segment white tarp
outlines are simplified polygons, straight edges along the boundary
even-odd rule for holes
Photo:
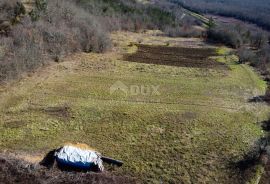
[[[88,150],[83,149],[72,146],[65,146],[62,148],[57,152],[55,154],[57,162],[59,162],[66,165],[75,167],[83,169],[87,169],[91,170],[91,167],[95,167],[98,166],[99,171],[103,171],[104,169],[100,154],[94,151]]]

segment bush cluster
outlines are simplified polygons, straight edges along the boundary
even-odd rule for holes
[[[239,25],[241,24],[236,25],[230,24],[232,25],[221,25],[212,27],[208,31],[207,37],[209,41],[213,41],[219,43],[221,43],[236,49],[238,54],[240,63],[248,63],[257,68],[265,77],[268,81],[270,78],[270,46],[268,41],[269,33],[266,32],[258,28],[250,27],[245,25]]]
[[[207,38],[209,41],[220,42],[228,46],[235,48],[239,48],[243,43],[242,37],[241,36],[237,30],[231,27],[227,26],[218,26],[216,27],[210,28],[207,33]]]

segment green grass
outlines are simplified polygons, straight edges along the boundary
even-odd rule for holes
[[[228,167],[229,162],[240,160],[246,152],[248,152],[252,143],[262,135],[260,127],[256,124],[257,120],[265,120],[268,110],[264,105],[248,103],[247,99],[252,97],[256,94],[264,94],[266,85],[249,66],[237,64],[222,58],[222,62],[228,62],[231,69],[227,71],[208,69],[186,68],[131,63],[117,59],[109,54],[105,55],[92,54],[78,59],[78,66],[71,71],[63,69],[66,63],[61,63],[52,76],[43,80],[36,78],[21,83],[14,95],[8,94],[1,105],[0,134],[0,145],[2,149],[19,150],[44,153],[67,142],[75,142],[85,143],[95,148],[103,154],[124,161],[124,167],[112,169],[114,173],[128,175],[136,177],[142,182],[158,183],[162,182],[167,183],[196,183],[200,182],[213,183],[226,183],[234,181],[237,177]],[[133,85],[159,85],[160,95],[127,95],[117,92],[111,95],[109,88],[117,81],[121,81],[128,86]],[[62,107],[67,105],[70,109],[68,117],[48,113],[44,109],[51,107]],[[36,85],[32,84],[34,79]]]

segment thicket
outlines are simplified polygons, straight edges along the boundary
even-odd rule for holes
[[[110,42],[106,31],[99,22],[98,18],[86,12],[69,1],[62,0],[58,1],[48,0],[42,4],[41,1],[36,1],[37,7],[30,14],[30,16],[23,16],[24,12],[16,13],[17,9],[22,5],[18,2],[6,0],[1,3],[1,9],[7,10],[3,17],[0,19],[9,18],[9,22],[12,29],[8,32],[8,36],[2,35],[0,39],[0,80],[11,79],[15,78],[23,72],[27,72],[32,71],[38,67],[43,66],[48,58],[52,58],[56,61],[58,61],[64,56],[77,51],[94,52],[102,52],[109,48]],[[12,20],[22,19],[18,23],[12,22]]]
[[[179,36],[188,36],[199,37],[202,33],[193,28],[194,25],[200,25],[200,23],[194,18],[188,15],[183,17],[183,12],[181,8],[177,5],[170,3],[166,1],[156,1],[155,4],[149,4],[151,5],[137,3],[136,1],[118,0],[76,0],[77,4],[85,9],[89,12],[93,14],[98,15],[104,18],[108,29],[115,30],[120,30],[118,29],[133,31],[138,31],[146,29],[158,29],[163,31],[166,35],[174,37]]]
[[[22,3],[18,0],[2,0],[0,3],[0,81],[17,78],[21,73],[32,71],[41,66],[45,65],[49,58],[59,61],[63,57],[67,55],[78,51],[91,52],[103,52],[110,48],[110,41],[108,35],[109,31],[121,30],[138,31],[146,29],[160,29],[170,36],[200,36],[201,33],[193,29],[193,25],[199,24],[195,19],[187,16],[183,18],[183,13],[181,9],[174,4],[162,2],[158,2],[146,5],[133,0],[35,0],[35,7],[29,14],[25,9]]]
[[[220,42],[225,44],[234,48],[238,48],[244,45],[248,45],[254,48],[255,49],[259,49],[268,43],[268,41],[269,33],[259,28],[241,23],[237,24],[225,24],[225,25],[220,23],[220,24],[209,27],[207,34],[208,36],[208,40],[216,42]]]
[[[236,25],[230,24],[232,25],[224,25],[220,24],[211,28],[209,28],[207,36],[208,41],[225,44],[226,45],[235,48],[238,54],[239,58],[239,63],[247,63],[258,69],[266,80],[270,82],[270,52],[269,37],[269,33],[262,30],[258,28],[256,29],[243,24],[243,25],[238,24]],[[270,95],[268,92],[267,95]]]
[[[0,3],[0,16],[1,20],[10,20],[14,21],[14,18],[20,15],[21,14],[25,14],[25,10],[21,3],[19,1],[15,0],[2,0]]]

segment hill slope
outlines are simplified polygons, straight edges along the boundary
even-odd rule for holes
[[[265,89],[266,85],[247,65],[239,65],[235,63],[236,58],[232,55],[224,56],[217,56],[216,49],[222,54],[228,49],[219,49],[205,44],[199,39],[180,38],[174,39],[166,37],[155,36],[151,33],[142,33],[118,32],[111,35],[114,45],[113,52],[102,54],[81,54],[68,58],[62,63],[56,64],[7,88],[2,88],[0,112],[0,139],[1,149],[29,152],[44,153],[67,142],[79,142],[86,143],[95,148],[103,154],[125,161],[123,168],[115,168],[110,171],[115,174],[135,177],[139,182],[190,183],[206,182],[211,183],[231,183],[247,181],[255,176],[253,170],[242,171],[233,164],[242,159],[249,150],[255,140],[261,136],[260,126],[255,122],[264,120],[269,109],[266,105],[246,102],[253,96],[263,94]],[[193,59],[195,63],[194,57],[206,57],[213,55],[219,61],[210,68],[205,65],[199,68],[193,66],[179,67],[166,62],[158,64],[147,64],[140,62],[143,58],[153,62],[162,57],[168,60],[181,62],[180,58]],[[123,55],[132,54],[138,50],[143,49],[144,53],[149,54],[134,62],[123,60]],[[111,87],[120,81],[130,89],[145,89],[141,91],[111,92]],[[136,47],[133,42],[145,44],[155,44],[157,47]],[[186,52],[177,51],[173,46],[186,47]],[[229,68],[219,68],[219,62],[225,62]],[[158,48],[163,50],[156,54]]]

